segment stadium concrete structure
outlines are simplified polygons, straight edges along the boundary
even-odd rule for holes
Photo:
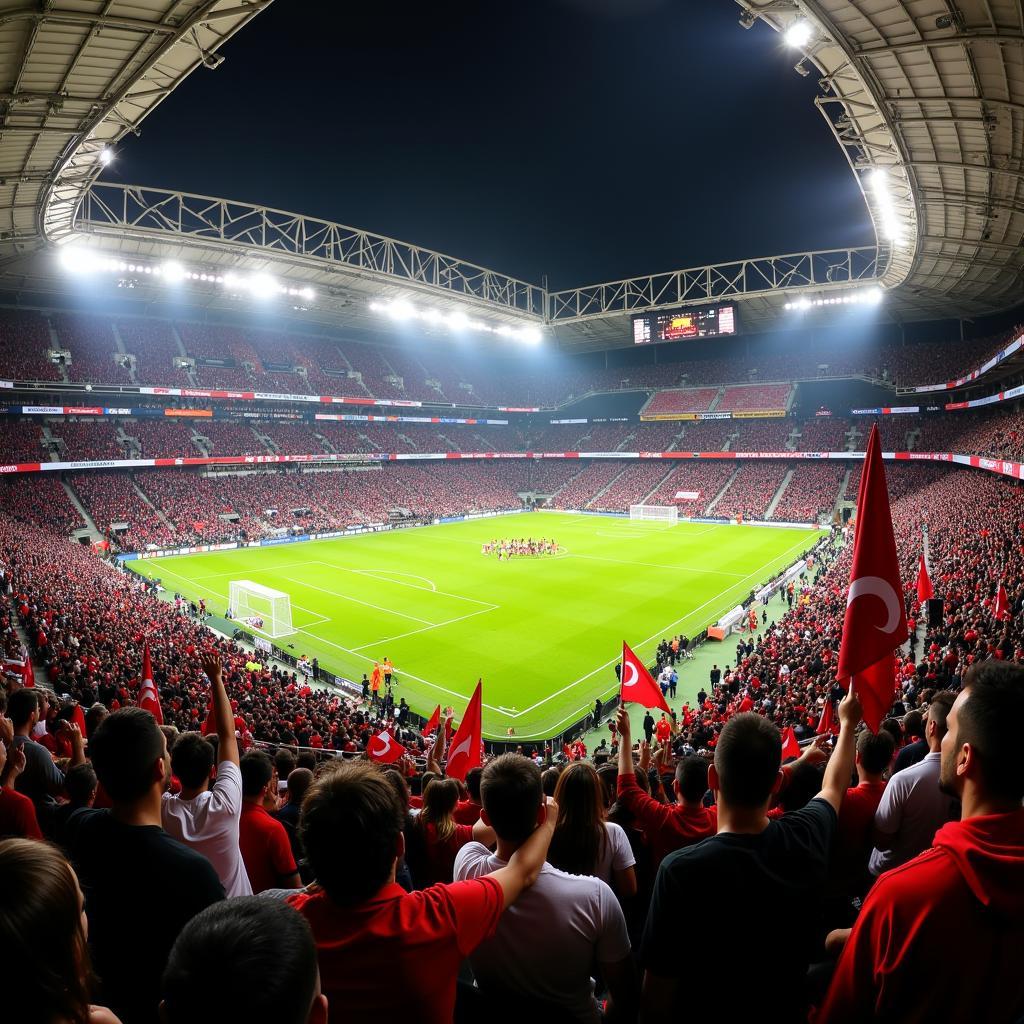
[[[877,236],[873,246],[752,258],[555,291],[415,245],[310,216],[218,198],[100,180],[119,143],[189,74],[215,71],[221,46],[270,2],[140,3],[64,3],[0,10],[0,366],[5,510],[24,505],[25,487],[56,495],[68,511],[49,510],[48,528],[95,540],[108,536],[128,554],[145,554],[398,525],[541,504],[564,510],[623,513],[633,504],[682,502],[696,517],[819,524],[851,509],[868,425],[880,419],[888,459],[964,466],[1016,480],[1024,479],[1024,335],[1011,312],[1024,293],[1024,24],[1020,4],[1002,0],[738,2],[739,32],[760,20],[777,30],[794,53],[794,72],[819,78],[817,105],[862,190]],[[724,307],[734,310],[747,334],[776,332],[776,341],[752,352],[736,342],[694,348],[681,361],[620,359],[633,346],[635,316]],[[827,333],[854,309],[866,325],[961,321],[948,343],[912,342],[846,358],[825,346],[787,355],[777,340],[788,327]],[[563,375],[488,374],[445,349],[448,335],[471,332],[504,368],[524,346],[540,344],[563,355]],[[343,502],[316,494],[326,468],[364,472],[369,466],[389,477],[369,505],[346,482]],[[412,357],[388,337],[395,319],[438,343]],[[91,280],[90,311],[76,308],[68,275]],[[262,513],[280,504],[295,513],[290,532]],[[275,309],[272,330],[261,328],[252,312],[264,299]],[[189,315],[167,302],[168,288],[188,298]],[[300,488],[293,474],[253,472],[285,467],[304,471]]]

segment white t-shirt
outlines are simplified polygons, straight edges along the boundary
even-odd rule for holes
[[[223,885],[228,898],[251,895],[252,890],[239,847],[239,825],[242,802],[242,782],[239,767],[230,761],[223,761],[218,766],[216,779],[212,787],[190,800],[164,793],[162,808],[162,826],[172,837],[184,843],[203,855],[211,862]]]
[[[594,875],[609,885],[613,885],[615,872],[624,870],[635,865],[636,861],[626,834],[622,827],[612,822],[606,822],[605,826],[607,833],[608,841],[605,845],[603,854]]]
[[[605,883],[593,877],[570,875],[545,864],[537,879],[501,917],[493,937],[485,941],[469,956],[481,990],[501,990],[560,1006],[567,1020],[598,1024],[601,1019],[594,996],[590,970],[594,961],[606,964],[619,963],[629,955],[630,948],[625,919],[615,895]],[[507,865],[480,843],[470,842],[457,853],[453,878],[458,881],[485,876]]]

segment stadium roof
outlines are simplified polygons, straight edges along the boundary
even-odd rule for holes
[[[744,28],[761,20],[779,32],[793,51],[795,72],[819,77],[817,105],[860,184],[879,239],[875,247],[745,260],[554,292],[448,256],[361,230],[264,207],[135,186],[95,184],[102,148],[132,129],[192,69],[217,66],[216,47],[270,3],[74,3],[58,1],[41,12],[27,6],[0,13],[0,140],[0,261],[76,236],[121,259],[180,260],[204,270],[269,272],[295,286],[315,288],[316,300],[301,317],[339,324],[372,322],[371,300],[410,299],[446,313],[455,308],[502,323],[547,320],[564,348],[577,351],[631,344],[630,317],[635,312],[719,300],[736,300],[747,327],[762,327],[780,319],[794,295],[821,297],[879,282],[888,290],[885,315],[907,320],[980,315],[1007,309],[1021,300],[1024,265],[1024,11],[1019,0],[860,0],[736,0]],[[36,256],[8,269],[20,289],[57,293],[61,286],[52,258]],[[158,296],[161,282],[140,276],[128,284],[139,299]],[[230,306],[231,298],[212,286],[194,291],[199,304]],[[836,309],[825,305],[813,315],[829,317]]]
[[[199,67],[214,69],[223,59],[217,49],[273,0],[57,0],[45,3],[5,0],[0,3],[0,265],[67,235],[84,192],[102,169],[105,149],[129,133],[138,133],[140,122],[189,74]]]

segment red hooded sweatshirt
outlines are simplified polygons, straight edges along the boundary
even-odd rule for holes
[[[992,1024],[1019,1020],[1024,1009],[1024,809],[1006,814],[977,817],[944,825],[936,834],[932,848],[907,863],[881,875],[868,896],[841,957],[825,1001],[814,1017],[815,1024],[870,1021],[905,1023],[950,1021]]]

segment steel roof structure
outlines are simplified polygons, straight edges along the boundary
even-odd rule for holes
[[[888,291],[884,315],[907,320],[980,315],[1016,306],[1024,293],[1024,12],[1017,0],[839,0],[736,0],[744,29],[763,21],[793,43],[794,72],[819,77],[817,106],[860,183],[879,241],[872,247],[749,259],[554,292],[425,248],[323,220],[224,199],[97,181],[101,151],[129,132],[193,69],[218,66],[217,48],[271,1],[53,0],[36,8],[0,2],[0,268],[6,263],[4,289],[59,294],[62,284],[51,246],[76,239],[123,261],[175,259],[209,272],[266,271],[316,291],[316,302],[295,312],[304,319],[337,324],[373,323],[369,301],[394,298],[422,301],[444,312],[456,308],[500,323],[545,322],[566,351],[581,351],[631,344],[630,317],[640,311],[734,299],[748,328],[768,325],[795,296],[824,296],[877,283]],[[122,282],[141,300],[158,297],[163,283],[139,273]],[[196,304],[230,308],[232,297],[211,284],[193,289]]]

